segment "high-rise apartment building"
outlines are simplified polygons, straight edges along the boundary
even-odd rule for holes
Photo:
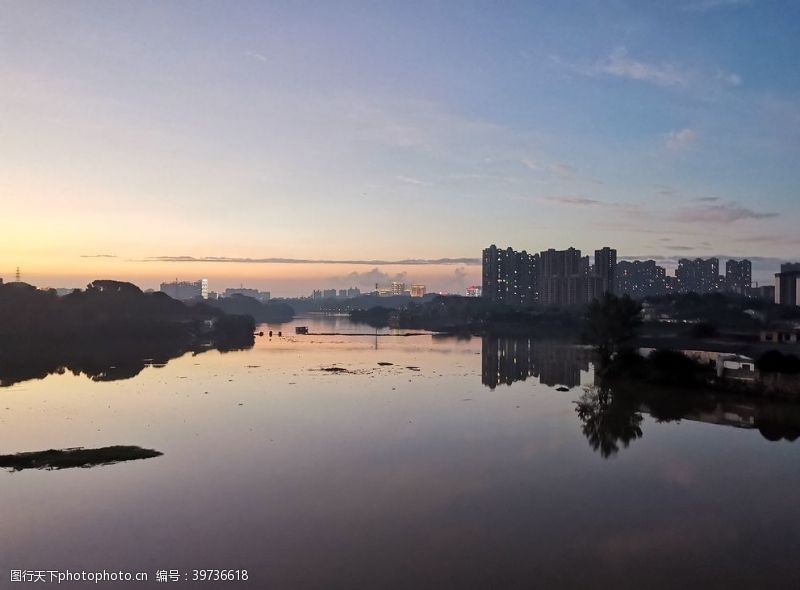
[[[588,274],[587,264],[589,260],[584,260],[581,255],[581,251],[574,248],[559,251],[552,249],[540,252],[540,302],[546,305],[566,305],[580,303],[579,293],[581,290],[579,286],[579,278]]]
[[[563,250],[550,249],[534,255],[515,251],[511,248],[499,249],[493,245],[483,251],[483,273],[482,296],[492,301],[523,305],[539,302],[545,305],[576,305],[586,303],[607,293],[615,293],[617,251],[607,247],[596,251],[593,266],[589,256],[582,256],[581,251],[574,248]]]
[[[426,286],[419,284],[411,285],[410,292],[411,297],[420,298],[426,296]]]
[[[680,259],[675,273],[677,280],[679,292],[693,292],[701,294],[715,292],[720,289],[719,260],[716,258],[702,259],[698,258],[693,260],[687,259]]]
[[[483,250],[482,287],[482,296],[494,302],[505,303],[515,305],[525,305],[533,303],[538,299],[538,273],[539,255],[529,255],[526,251],[517,252],[510,248],[500,249],[493,245]]]
[[[208,279],[202,279],[194,282],[180,281],[176,280],[172,282],[165,282],[160,284],[160,291],[175,299],[182,300],[188,300],[200,298],[204,299],[208,299]]]
[[[727,290],[742,295],[748,294],[752,284],[752,264],[750,260],[744,260],[738,261],[729,259],[726,263],[725,286]]]
[[[627,295],[636,299],[642,299],[646,297],[664,295],[667,291],[667,282],[666,269],[656,264],[655,260],[636,261],[622,261],[617,264],[616,273],[616,293],[620,295]]]
[[[594,274],[602,280],[602,293],[616,293],[616,279],[617,257],[617,250],[607,247],[595,251],[594,260]]]
[[[787,263],[781,265],[781,272],[775,274],[775,303],[781,305],[800,306],[800,263]]]

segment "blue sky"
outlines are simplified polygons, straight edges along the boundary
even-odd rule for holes
[[[0,191],[7,224],[0,260],[5,275],[18,263],[43,280],[65,283],[103,273],[150,282],[176,275],[211,274],[223,281],[250,280],[288,292],[326,279],[373,271],[353,264],[320,271],[320,265],[288,265],[244,271],[240,263],[164,262],[170,256],[352,260],[476,257],[489,242],[535,250],[573,245],[588,250],[608,244],[629,256],[762,256],[764,277],[779,259],[799,259],[800,3],[759,0],[693,0],[669,2],[41,2],[0,1]],[[456,288],[452,280],[472,282],[478,272],[468,267],[416,270],[433,287]]]

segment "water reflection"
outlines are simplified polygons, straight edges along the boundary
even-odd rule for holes
[[[657,422],[670,422],[684,420],[722,426],[757,430],[768,441],[796,441],[800,435],[800,405],[778,401],[701,392],[653,387],[642,384],[600,382],[586,387],[584,393],[576,403],[576,412],[581,423],[581,428],[591,447],[605,458],[611,457],[643,435],[642,426],[643,414],[648,414]]]
[[[643,417],[636,399],[621,392],[614,392],[606,383],[598,386],[587,387],[584,393],[576,404],[576,411],[582,424],[582,431],[592,448],[605,458],[609,458],[620,450],[620,446],[627,448],[633,440],[643,437],[641,425]]]
[[[84,374],[94,381],[113,381],[133,378],[147,366],[162,366],[171,360],[182,356],[187,353],[197,354],[210,350],[226,352],[251,348],[254,342],[253,336],[242,338],[228,338],[200,341],[193,339],[156,339],[150,340],[110,339],[99,341],[86,341],[70,346],[54,344],[45,340],[28,343],[20,343],[0,349],[0,387],[7,387],[27,380],[42,379],[49,375],[70,372],[76,375]]]
[[[553,387],[560,386],[571,388],[579,386],[581,382],[581,371],[585,372],[589,370],[589,365],[592,355],[591,351],[582,347],[550,343],[529,338],[509,338],[485,336],[482,343],[482,383],[493,390],[499,384],[510,385],[517,381],[523,381],[530,377],[538,379],[540,383]]]
[[[657,422],[690,421],[723,426],[758,430],[765,439],[772,441],[794,441],[800,438],[800,405],[778,401],[652,386],[640,383],[598,381],[584,387],[584,391],[574,405],[583,433],[592,448],[605,458],[611,458],[643,436],[644,415],[649,415]],[[547,386],[573,388],[581,385],[581,373],[589,372],[594,353],[588,348],[526,338],[484,337],[482,343],[482,384],[493,390],[501,383],[509,385],[532,378]]]

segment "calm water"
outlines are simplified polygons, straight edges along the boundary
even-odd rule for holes
[[[85,376],[57,375],[0,389],[0,454],[68,447],[131,444],[163,451],[163,457],[88,469],[0,473],[0,587],[9,586],[9,569],[122,570],[154,573],[159,569],[248,569],[251,581],[226,584],[244,588],[794,588],[800,585],[800,447],[792,408],[733,402],[686,409],[680,421],[656,422],[646,400],[593,413],[591,355],[583,349],[505,341],[460,340],[421,336],[295,336],[293,324],[282,326],[284,338],[258,338],[252,351],[187,355],[126,380],[94,382]],[[338,317],[297,320],[317,332],[371,332]],[[332,365],[350,370],[345,374],[318,370]],[[207,588],[226,585],[216,582],[196,585]]]

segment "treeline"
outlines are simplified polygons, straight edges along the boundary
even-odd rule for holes
[[[104,280],[95,281],[83,289],[59,298],[54,290],[39,290],[32,286],[20,283],[0,285],[0,386],[61,371],[84,373],[94,379],[107,380],[126,378],[135,375],[148,364],[162,363],[190,351],[197,352],[213,348],[225,351],[251,347],[254,342],[255,321],[248,315],[227,315],[221,310],[202,303],[183,304],[162,293],[145,293],[130,283]]]
[[[257,323],[285,323],[290,321],[294,318],[295,312],[294,308],[285,302],[278,300],[271,300],[264,303],[247,296],[238,294],[228,297],[207,301],[206,304],[222,311],[227,314],[247,315],[253,317]]]
[[[253,333],[254,325],[252,318],[225,318],[223,311],[202,303],[185,304],[162,293],[145,293],[131,283],[99,279],[89,284],[85,290],[77,290],[63,297],[57,296],[55,290],[39,290],[32,286],[20,283],[0,285],[0,342],[30,338],[46,337],[50,340],[70,340],[78,337],[125,338],[148,338],[205,334],[209,335],[230,336],[245,332]]]
[[[377,326],[393,325],[400,328],[423,329],[441,332],[510,335],[534,334],[551,337],[577,337],[581,332],[583,308],[547,308],[536,306],[523,308],[490,302],[484,299],[449,295],[435,297],[422,303],[410,302],[401,309],[393,310],[378,306],[365,310],[356,310],[350,313],[351,320]]]

